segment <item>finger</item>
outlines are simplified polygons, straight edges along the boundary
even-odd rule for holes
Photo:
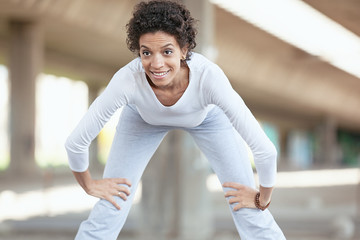
[[[122,192],[126,194],[128,196],[129,196],[131,192],[130,192],[129,188],[126,187],[121,185],[118,185],[116,189],[117,189],[118,192]]]
[[[128,196],[119,185],[118,187],[112,190],[111,193],[112,196],[117,196],[121,198],[125,201],[127,200],[127,196]]]
[[[114,198],[112,197],[108,199],[107,199],[110,203],[114,205],[116,209],[120,210],[121,209],[119,205],[116,203]]]
[[[228,191],[225,193],[225,197],[237,196],[240,194],[236,191]]]
[[[114,178],[115,182],[118,184],[125,184],[130,187],[131,187],[132,183],[131,185],[131,181],[125,178]]]
[[[233,208],[233,211],[237,211],[241,209],[242,208],[244,207],[240,204],[238,204],[234,206],[236,207]]]
[[[127,199],[127,195],[121,192],[118,192],[117,195],[118,196],[124,200],[125,202]]]
[[[239,203],[240,203],[241,199],[237,197],[232,197],[234,198],[230,198],[228,202],[230,203],[228,204]]]
[[[225,182],[223,185],[223,187],[238,189],[240,189],[244,186],[243,185],[235,182]]]

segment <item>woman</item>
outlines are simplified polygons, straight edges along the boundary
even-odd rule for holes
[[[118,71],[113,77],[103,93],[96,99],[78,125],[69,137],[66,143],[70,166],[78,182],[88,194],[101,199],[94,207],[88,219],[81,224],[76,239],[116,239],[127,217],[136,188],[146,165],[168,131],[175,129],[181,129],[190,133],[206,156],[224,187],[225,195],[229,201],[236,227],[242,239],[286,239],[268,210],[265,210],[270,202],[276,174],[276,150],[240,97],[232,88],[227,78],[220,68],[200,54],[191,53],[195,46],[195,35],[194,20],[187,9],[180,4],[172,1],[152,1],[139,3],[135,8],[132,18],[127,25],[127,42],[129,49],[140,55]],[[116,110],[123,107],[110,153],[105,167],[104,178],[99,180],[92,179],[88,167],[88,146]],[[254,177],[245,146],[243,142],[239,142],[238,133],[245,140],[252,150],[259,177],[260,186],[259,193],[255,188]]]

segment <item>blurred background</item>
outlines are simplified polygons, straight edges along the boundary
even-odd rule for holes
[[[196,50],[214,61],[223,69],[235,89],[242,97],[279,151],[277,184],[270,209],[288,239],[342,239],[360,239],[360,1],[356,0],[183,0],[199,23],[198,45]],[[96,199],[87,195],[77,184],[68,167],[64,144],[66,138],[86,111],[89,105],[103,89],[117,70],[136,57],[127,49],[125,25],[130,18],[133,7],[139,0],[0,0],[0,239],[73,239],[81,221],[86,219]],[[227,240],[239,239],[219,183],[204,157],[186,132],[170,132],[154,156],[144,174],[142,183],[136,193],[136,200],[119,239],[150,239]],[[112,140],[120,108],[90,147],[90,168],[94,177],[100,178]]]

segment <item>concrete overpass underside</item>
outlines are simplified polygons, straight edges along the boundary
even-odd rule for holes
[[[312,127],[330,117],[335,120],[340,127],[360,131],[360,80],[353,76],[275,37],[222,9],[214,6],[214,44],[218,54],[216,62],[222,67],[236,89],[258,118],[268,120],[286,126]],[[127,0],[102,2],[97,0],[86,1],[62,1],[21,0],[17,1],[2,1],[0,7],[0,44],[2,52],[1,61],[7,64],[10,34],[10,22],[33,22],[41,26],[44,44],[44,71],[49,73],[63,75],[100,86],[106,85],[113,73],[134,57],[127,49],[125,42],[125,25],[130,16],[134,1]],[[359,14],[360,7],[357,1],[323,1],[308,1],[308,3],[359,35]]]
[[[113,74],[135,56],[127,50],[125,26],[131,15],[131,10],[137,1],[129,0],[1,0],[0,5],[0,63],[8,65],[10,80],[10,120],[11,156],[10,171],[19,174],[34,173],[30,170],[35,164],[34,156],[35,136],[35,90],[36,76],[41,72],[49,73],[84,81],[88,84],[91,96],[108,83]],[[217,53],[216,61],[228,76],[233,86],[239,93],[258,119],[270,121],[281,129],[302,128],[309,129],[320,128],[323,145],[321,152],[323,160],[335,164],[333,149],[336,145],[336,129],[341,128],[360,133],[360,79],[332,66],[328,63],[289,44],[215,5],[211,5],[207,0],[184,0],[194,15],[200,15],[199,52],[209,46],[215,48]],[[208,168],[199,161],[200,155],[198,150],[188,143],[188,137],[177,132],[169,135],[155,155],[160,161],[152,161],[144,175],[143,188],[143,205],[146,209],[143,219],[148,224],[141,229],[148,236],[176,234],[194,236],[198,239],[210,239],[211,230],[211,219],[208,211],[211,205],[205,185]],[[306,0],[306,2],[360,36],[360,3],[356,0]],[[155,231],[153,226],[169,226],[167,231]],[[168,207],[169,212],[159,207],[150,207],[157,205]]]
[[[217,63],[222,67],[236,89],[258,117],[286,125],[298,124],[307,126],[319,123],[325,118],[330,117],[334,118],[340,126],[360,131],[360,110],[360,80],[324,62],[320,59],[284,42],[224,10],[215,6],[215,28],[214,32],[215,40],[215,46],[218,51]],[[102,1],[29,1],[2,1],[0,11],[1,15],[0,30],[2,53],[9,47],[9,21],[34,21],[42,25],[45,51],[44,66],[45,72],[64,75],[103,86],[107,83],[114,71],[134,57],[126,48],[125,39],[125,25],[130,16],[134,1],[107,1],[105,5]],[[354,18],[347,17],[349,9],[356,13],[356,9],[360,8],[356,1],[346,1],[342,4],[321,4],[322,1],[306,1],[355,32],[359,34],[359,27]],[[338,5],[347,7],[340,13]],[[3,63],[7,61],[6,55],[2,54]]]

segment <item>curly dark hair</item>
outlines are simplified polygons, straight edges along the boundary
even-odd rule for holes
[[[185,6],[176,1],[162,0],[153,0],[146,2],[141,2],[135,6],[133,16],[126,26],[127,30],[127,37],[126,42],[130,51],[135,52],[139,54],[140,47],[139,44],[139,40],[142,35],[146,33],[153,33],[158,31],[162,31],[175,37],[181,49],[187,45],[188,52],[185,60],[189,60],[191,55],[191,50],[195,48],[196,44],[195,37],[197,32],[195,25],[196,20],[191,16],[189,10],[187,10]]]

